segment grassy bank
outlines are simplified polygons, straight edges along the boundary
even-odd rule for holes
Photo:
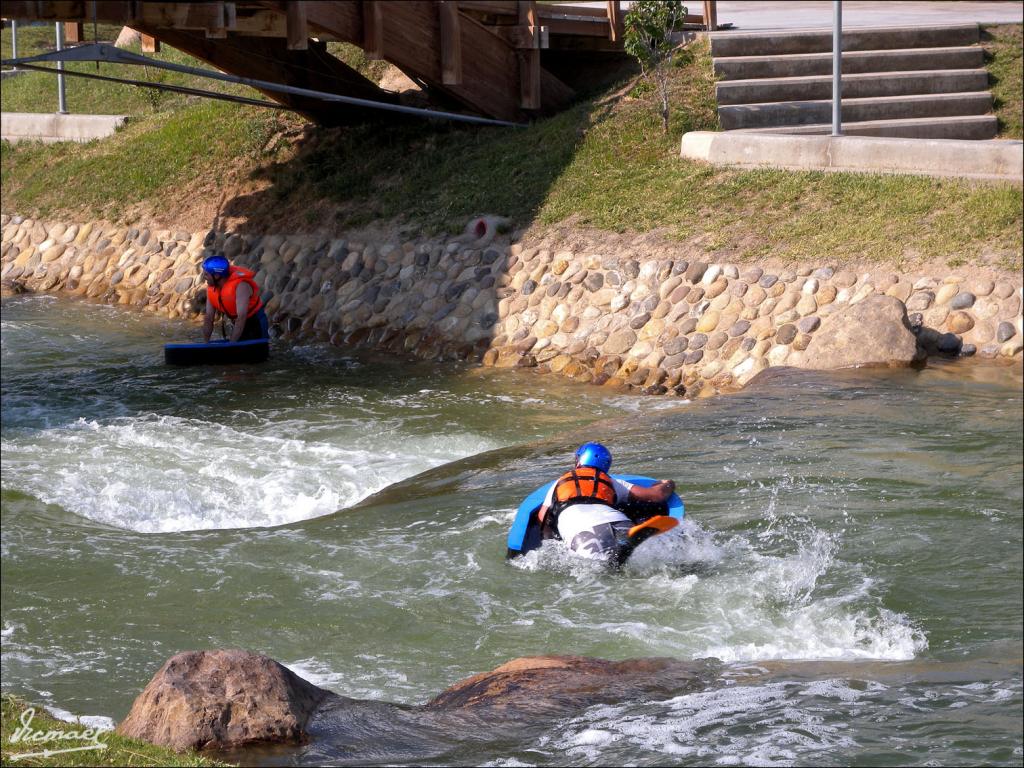
[[[63,738],[42,743],[24,742],[24,735],[15,742],[11,738],[23,726],[22,717],[31,706],[35,713],[28,724],[34,732],[82,732],[87,726],[58,720],[48,714],[40,707],[30,705],[12,696],[3,695],[2,703],[2,765],[37,766],[213,766],[227,765],[200,756],[194,753],[181,754],[143,742],[125,738],[111,732],[103,732],[94,739],[71,739]],[[47,756],[17,758],[22,754],[92,745],[97,743],[105,744],[106,748],[67,752]]]
[[[673,70],[671,131],[662,134],[653,90],[626,70],[613,85],[561,113],[522,129],[474,128],[414,121],[328,129],[305,126],[293,115],[219,103],[188,103],[139,116],[115,137],[86,146],[2,146],[4,210],[47,216],[129,218],[151,214],[181,228],[203,228],[223,217],[237,228],[259,230],[345,229],[377,222],[409,222],[428,229],[458,229],[472,214],[493,213],[512,217],[518,226],[550,227],[564,222],[616,232],[650,232],[712,257],[738,261],[769,258],[889,263],[898,268],[929,260],[1020,268],[1022,244],[1021,188],[919,177],[725,170],[679,159],[679,139],[684,131],[718,129],[707,44],[698,41],[680,54]],[[1019,24],[1016,53],[1009,43],[997,50],[989,64],[1008,70],[1020,67]],[[998,75],[998,86],[1020,94],[1019,70],[1015,87],[1011,74]],[[991,39],[1011,37],[996,27]],[[1012,108],[1011,96],[1002,96],[1001,107]]]
[[[986,61],[994,102],[994,110],[999,122],[999,137],[1009,139],[1024,140],[1024,130],[1022,126],[1022,114],[1024,107],[1022,100],[1022,76],[1024,72],[1022,65],[1022,25],[994,25],[984,27],[982,31],[982,44],[986,52]]]

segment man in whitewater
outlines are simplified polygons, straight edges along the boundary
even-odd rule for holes
[[[233,326],[230,341],[235,342],[245,340],[269,338],[267,317],[264,311],[259,288],[255,282],[253,271],[232,265],[223,254],[216,254],[205,259],[202,267],[207,286],[207,298],[203,328],[204,342],[209,342],[213,332],[215,314],[219,311],[233,320]],[[244,307],[244,320],[239,321],[239,307]]]
[[[660,503],[667,501],[675,491],[675,481],[662,479],[648,488],[615,478],[608,474],[612,461],[611,453],[600,443],[586,443],[576,451],[574,469],[561,476],[549,490],[537,514],[546,535],[556,534],[575,552],[587,557],[607,560],[620,565],[643,540],[676,524],[673,518],[655,517],[638,525],[617,508],[629,501]]]

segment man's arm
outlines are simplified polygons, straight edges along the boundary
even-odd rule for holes
[[[214,322],[215,310],[211,301],[207,300],[205,308],[205,312],[203,324],[203,333],[204,343],[209,343],[212,337]]]
[[[247,309],[252,295],[252,288],[248,283],[240,282],[236,290],[236,301],[235,305],[238,315],[234,322],[230,341],[234,342],[238,342],[244,330],[246,322]]]
[[[630,490],[630,499],[643,502],[647,502],[660,503],[668,500],[675,490],[675,480],[667,479],[658,481],[650,487],[643,487],[638,484],[634,484]]]

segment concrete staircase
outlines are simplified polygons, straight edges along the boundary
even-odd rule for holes
[[[855,135],[942,139],[992,139],[997,131],[977,23],[942,26],[858,28],[843,33],[843,133]],[[716,90],[722,129],[777,133],[826,134],[831,132],[832,88],[832,33],[830,29],[768,32],[723,32],[711,34],[712,57],[718,82]]]

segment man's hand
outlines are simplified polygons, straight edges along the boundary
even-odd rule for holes
[[[212,302],[207,301],[204,315],[203,330],[204,343],[209,343],[211,339],[213,331],[215,310],[214,310]]]
[[[644,487],[637,484],[632,487],[630,491],[630,498],[637,501],[659,503],[666,501],[672,494],[675,489],[675,482],[672,480],[659,480],[649,487]]]

